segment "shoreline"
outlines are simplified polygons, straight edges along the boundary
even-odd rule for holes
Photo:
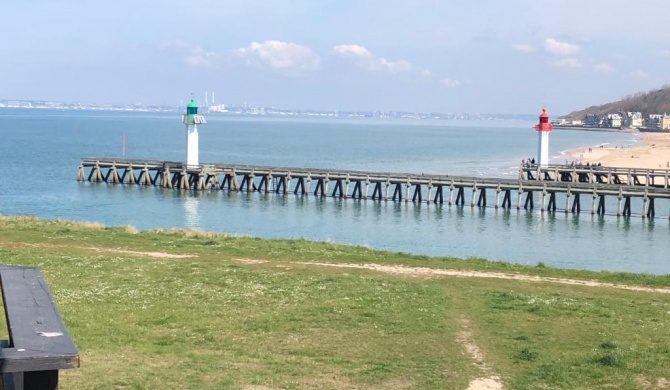
[[[130,243],[152,237],[181,240],[210,242],[214,240],[249,242],[256,246],[259,240],[277,249],[269,256],[278,259],[291,259],[299,264],[308,265],[310,260],[302,256],[309,251],[314,253],[320,261],[322,248],[337,251],[342,259],[348,260],[343,264],[350,268],[374,268],[381,262],[389,266],[402,266],[424,270],[452,270],[460,272],[477,272],[488,273],[488,277],[515,279],[514,275],[529,275],[535,278],[542,277],[557,280],[561,278],[580,279],[580,285],[595,281],[606,283],[613,288],[615,284],[667,289],[670,294],[670,273],[622,270],[577,268],[546,264],[541,259],[536,263],[521,263],[489,258],[459,256],[446,254],[430,255],[394,251],[382,248],[371,248],[364,245],[300,238],[276,238],[183,228],[161,228],[139,229],[131,225],[108,225],[98,222],[53,218],[45,218],[29,215],[0,215],[0,229],[20,234],[43,231],[61,236],[61,242],[57,239],[46,242],[29,242],[17,247],[31,250],[46,249],[64,249],[151,259],[199,259],[202,252],[208,250],[209,245],[191,247],[172,246],[159,249],[152,245],[149,250],[143,250]],[[105,239],[105,246],[94,247],[87,239],[74,246],[70,240],[72,232],[87,234],[89,238],[106,237],[111,232],[131,239],[122,246],[106,244],[110,241]],[[251,257],[236,253],[232,258],[236,261],[249,264],[261,263],[255,255]],[[294,254],[295,245],[304,245],[305,249],[297,259]],[[0,243],[11,241],[17,234],[0,236]],[[360,261],[361,253],[372,258],[368,261]],[[323,265],[334,266],[339,262],[323,263]]]
[[[636,145],[632,146],[605,144],[597,146],[587,146],[568,150],[564,152],[564,157],[571,162],[593,165],[598,164],[608,167],[645,169],[670,169],[670,132],[666,133],[638,133],[639,137],[639,141]]]
[[[603,132],[626,133],[635,133],[636,130],[616,128],[600,127],[594,127],[572,126],[566,126],[554,125],[553,130],[561,130],[582,131]]]

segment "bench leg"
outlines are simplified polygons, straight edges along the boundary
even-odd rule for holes
[[[58,370],[52,370],[50,371],[41,371],[23,372],[25,373],[18,372],[5,376],[4,384],[6,390],[58,390]]]

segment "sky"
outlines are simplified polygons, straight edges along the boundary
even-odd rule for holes
[[[560,114],[615,100],[634,93],[659,88],[670,82],[670,0],[357,0],[192,0],[188,1],[70,0],[24,0],[0,3],[0,99],[76,101],[104,104],[140,103],[173,105],[187,100],[192,92],[203,104],[206,91],[215,92],[216,103],[319,110],[414,111],[533,114],[546,105],[550,113]]]

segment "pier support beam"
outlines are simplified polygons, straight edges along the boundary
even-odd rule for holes
[[[306,194],[305,185],[305,179],[301,177],[302,178],[298,178],[297,181],[296,185],[294,189],[294,194],[298,195],[296,194],[304,195]]]
[[[85,170],[83,164],[80,162],[78,170],[77,179],[77,181],[82,181],[80,182],[86,181],[85,172]]]
[[[434,199],[434,203],[438,204],[443,204],[443,186],[439,185],[436,190]]]
[[[380,182],[376,182],[373,189],[372,198],[374,200],[381,200],[383,199],[382,192],[382,183]]]
[[[414,202],[422,202],[422,193],[421,184],[417,184],[416,186],[415,184],[415,188],[412,200]]]
[[[596,200],[598,196],[596,192],[594,191],[592,195],[592,199],[591,212],[592,215],[596,213]]]
[[[528,191],[527,194],[524,206],[524,209],[531,209],[531,211],[534,207],[533,196],[533,191]]]
[[[409,200],[410,193],[411,187],[412,185],[410,181],[408,180],[406,184],[405,195],[405,202],[407,203]]]
[[[580,193],[575,193],[575,194],[571,210],[573,214],[576,213],[580,213],[581,211],[580,197]]]
[[[393,201],[402,201],[402,193],[401,188],[402,184],[400,183],[396,183],[392,198]]]
[[[458,187],[458,189],[456,199],[456,205],[459,206],[464,206],[464,188],[462,187]]]
[[[92,169],[88,177],[88,181],[91,182],[102,182],[103,180],[101,169],[98,163],[96,163],[92,168]]]
[[[344,182],[344,188],[342,196],[346,199],[349,195],[349,190],[350,180],[348,174],[347,177],[345,181]]]
[[[604,216],[606,211],[605,208],[605,195],[600,195],[599,197],[598,206],[596,211],[598,215],[603,216]]]
[[[506,190],[503,199],[503,208],[506,208],[507,210],[511,210],[511,190]]]
[[[426,203],[429,204],[431,203],[431,198],[433,185],[432,184],[432,179],[431,181],[427,186],[427,192]]]
[[[477,206],[485,208],[487,206],[486,193],[486,189],[481,187],[477,203]]]
[[[549,202],[547,207],[547,211],[551,212],[555,212],[557,208],[556,203],[556,193],[554,192],[550,192],[549,195]]]
[[[344,197],[343,187],[342,180],[338,179],[335,180],[335,185],[331,196],[334,197],[340,197],[340,198]]]
[[[623,209],[622,214],[625,217],[630,217],[631,215],[631,198],[629,197],[625,197]]]

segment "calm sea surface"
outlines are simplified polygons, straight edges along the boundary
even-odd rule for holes
[[[122,134],[126,133],[126,157],[177,160],[185,160],[185,131],[178,114],[123,113],[84,111],[22,110],[0,108],[0,215],[28,214],[40,217],[100,222],[109,225],[132,225],[140,229],[174,227],[245,234],[262,237],[300,238],[366,246],[378,249],[440,256],[479,257],[533,265],[540,261],[556,267],[670,274],[670,205],[659,201],[656,220],[607,216],[549,214],[536,211],[510,211],[421,204],[329,199],[216,191],[194,192],[132,186],[80,183],[75,180],[80,157],[122,157]],[[365,119],[301,119],[227,116],[210,114],[200,130],[200,160],[210,162],[383,171],[515,177],[519,161],[536,154],[537,137],[530,122],[491,122],[428,120],[416,121]],[[629,134],[572,131],[562,130],[551,133],[551,153],[556,162],[566,162],[560,151],[603,144],[631,145],[637,141]]]

